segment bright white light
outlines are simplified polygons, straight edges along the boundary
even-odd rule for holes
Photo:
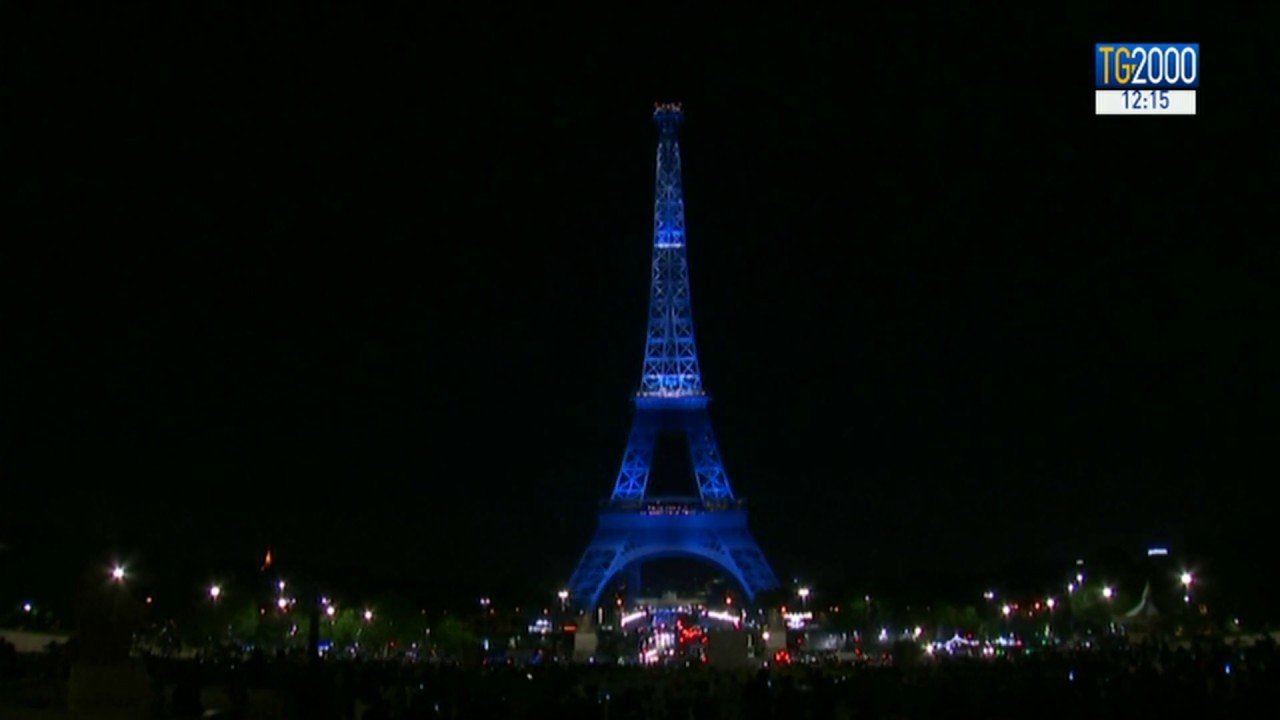
[[[806,599],[809,597],[811,590],[807,587],[801,587],[798,591],[798,596],[802,599]]]
[[[771,636],[768,630],[762,631],[761,636],[762,640],[767,642],[770,638]]]
[[[1056,599],[1052,597],[1048,597],[1045,602],[1048,608],[1053,609],[1056,605]]]
[[[1067,591],[1070,593],[1074,593],[1076,589],[1076,587],[1075,583],[1068,583],[1067,587]]]
[[[913,630],[912,634],[913,638],[918,638],[922,635],[923,631],[921,627],[917,626]]]
[[[647,613],[643,611],[639,611],[623,616],[620,623],[623,627],[635,621],[643,618],[647,616]]]
[[[24,603],[22,607],[23,611],[27,613],[32,612],[33,608],[31,603]]]
[[[739,616],[733,613],[718,611],[707,611],[707,617],[716,620],[733,623],[737,624],[740,620]]]
[[[219,585],[212,585],[208,591],[210,597],[215,600],[219,598],[221,594],[222,590]]]
[[[282,580],[280,580],[277,585],[277,586],[280,591],[284,591],[286,587],[286,582]]]
[[[1190,586],[1194,580],[1193,575],[1189,572],[1184,572],[1180,576],[1180,582],[1185,586]]]
[[[371,621],[373,618],[373,612],[370,610],[365,610],[363,616],[366,621]]]
[[[336,609],[333,605],[328,605],[325,609],[326,614],[330,617],[334,617],[336,613]]]
[[[1001,611],[1002,615],[1007,616],[1011,615],[1012,610],[1011,606],[1006,604],[1002,606]]]
[[[813,620],[813,612],[807,612],[794,613],[796,612],[785,613],[783,616],[788,628],[795,630],[803,629],[809,621]]]
[[[569,596],[569,592],[566,590],[561,590],[556,594],[561,601],[565,601]]]
[[[124,568],[120,566],[117,566],[112,569],[111,574],[112,578],[116,581],[120,581],[124,579],[125,575],[125,571]]]
[[[1154,547],[1147,550],[1148,557],[1161,556],[1167,556],[1169,552],[1167,548],[1161,547]]]
[[[1083,573],[1078,573],[1076,576],[1076,582],[1079,583],[1083,583],[1084,581],[1084,577]]]
[[[1104,598],[1109,599],[1113,597],[1114,593],[1114,589],[1110,586],[1106,586],[1102,588],[1102,594]]]
[[[983,593],[983,598],[989,601],[994,599],[996,594],[993,590],[988,590]]]
[[[277,605],[279,609],[283,610],[287,608],[288,604],[288,599],[282,597],[277,600]]]

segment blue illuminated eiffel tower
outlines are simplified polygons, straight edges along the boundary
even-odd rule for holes
[[[715,564],[734,578],[750,598],[779,584],[748,528],[744,503],[734,498],[707,412],[708,398],[704,392],[694,334],[687,256],[678,129],[683,114],[678,104],[658,104],[653,115],[659,130],[657,157],[651,288],[645,353],[640,387],[634,398],[636,414],[611,499],[603,505],[596,534],[569,582],[574,605],[584,610],[595,609],[608,583],[621,573],[636,573],[643,562],[664,557],[693,557]],[[698,493],[697,497],[657,498],[646,496],[658,435],[672,432],[683,434],[687,440]]]

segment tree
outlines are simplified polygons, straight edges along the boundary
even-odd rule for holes
[[[257,602],[249,601],[244,603],[232,613],[229,623],[232,635],[237,640],[243,643],[257,643],[263,640],[262,631],[264,626],[262,612]]]
[[[959,618],[958,629],[962,632],[969,633],[969,632],[981,635],[987,633],[989,629],[988,623],[984,622],[980,614],[974,606],[970,605],[964,608]]]
[[[373,608],[375,621],[379,626],[376,634],[386,642],[394,642],[400,647],[404,647],[413,642],[420,642],[425,638],[427,627],[426,619],[414,604],[401,597],[391,596]]]
[[[322,636],[331,641],[336,648],[347,648],[356,643],[360,636],[363,620],[359,613],[352,609],[344,609],[336,612],[334,616],[322,624]]]
[[[467,657],[478,651],[480,644],[477,636],[457,619],[453,617],[445,617],[436,626],[431,635],[432,640],[441,653],[450,657]]]

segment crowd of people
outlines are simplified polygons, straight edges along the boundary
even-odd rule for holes
[[[149,658],[145,661],[153,687],[152,718],[206,717],[317,720],[412,720],[420,718],[521,718],[677,720],[982,717],[994,718],[1035,716],[1249,718],[1271,716],[1280,704],[1280,685],[1273,680],[1274,644],[1266,642],[1243,648],[1211,643],[1173,648],[1157,644],[1071,650],[1061,649],[1005,658],[932,658],[906,666],[873,667],[844,664],[799,664],[734,671],[703,667],[644,668],[559,664],[536,667],[499,664],[482,668],[389,662],[319,662],[258,654],[232,662]],[[3,685],[64,682],[65,667],[55,656],[4,656]]]

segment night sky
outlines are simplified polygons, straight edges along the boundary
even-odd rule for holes
[[[594,529],[596,504],[611,491],[639,378],[652,224],[654,100],[684,102],[683,151],[695,318],[714,420],[735,492],[750,499],[756,537],[782,574],[848,580],[897,574],[982,573],[1018,557],[1071,556],[1114,542],[1138,551],[1152,541],[1243,550],[1260,537],[1280,407],[1273,83],[1259,93],[1262,17],[1183,16],[1134,24],[1087,12],[984,16],[953,10],[780,18],[765,15],[539,18],[470,18],[318,11],[314,17],[254,17],[171,9],[166,17],[70,13],[26,18],[10,7],[3,63],[5,223],[0,533],[12,582],[47,586],[84,561],[120,554],[177,587],[254,564],[269,544],[281,559],[359,584],[406,588],[422,594],[563,585]],[[1201,41],[1205,81],[1196,118],[1097,118],[1092,115],[1092,43],[1099,41]]]

